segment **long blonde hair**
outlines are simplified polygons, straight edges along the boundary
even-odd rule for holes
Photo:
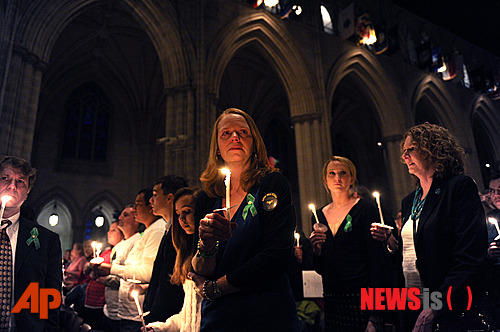
[[[271,166],[268,160],[267,151],[264,142],[254,121],[246,112],[235,108],[228,108],[218,118],[213,127],[209,155],[206,167],[199,180],[203,183],[205,192],[211,197],[224,196],[225,190],[223,176],[219,170],[224,166],[225,162],[218,154],[218,127],[220,122],[223,117],[230,114],[234,114],[242,116],[246,121],[249,127],[253,140],[252,155],[249,169],[243,172],[240,180],[242,189],[247,192],[263,177],[267,174],[278,170]]]

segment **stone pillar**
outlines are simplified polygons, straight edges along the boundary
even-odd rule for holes
[[[391,182],[390,188],[392,188],[392,210],[396,212],[401,208],[401,202],[403,198],[415,189],[411,177],[408,173],[407,167],[402,163],[400,145],[402,137],[401,135],[384,136],[383,141],[385,146],[384,155],[388,176]]]
[[[322,174],[322,168],[323,164],[329,156],[331,143],[327,136],[328,131],[320,113],[312,113],[291,117],[294,125],[296,141],[298,177],[300,194],[300,209],[301,213],[300,218],[297,223],[306,235],[310,234],[312,228],[310,223],[311,217],[311,212],[308,208],[308,203],[314,203],[318,209],[329,201],[323,185]]]
[[[47,66],[45,62],[41,61],[38,56],[19,46],[14,46],[7,79],[9,82],[10,89],[6,89],[2,106],[3,108],[0,120],[0,138],[1,154],[9,154],[25,158],[30,160],[35,126],[42,75]]]
[[[195,144],[197,135],[196,130],[195,113],[195,99],[193,87],[187,86],[178,86],[180,87],[171,88],[166,91],[166,124],[165,139],[160,143],[165,145],[165,165],[164,173],[180,175],[190,179],[191,184],[195,184],[199,176],[195,159],[196,153]]]

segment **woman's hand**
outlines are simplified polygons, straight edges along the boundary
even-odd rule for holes
[[[224,242],[228,240],[231,236],[234,229],[236,229],[237,225],[235,222],[231,222],[223,216],[217,213],[210,213],[200,220],[199,233],[202,243],[203,250],[209,251],[215,247],[216,241]]]
[[[388,240],[392,232],[390,228],[381,226],[380,224],[376,223],[372,223],[371,226],[370,231],[373,238],[378,241],[384,241]]]
[[[303,259],[303,253],[302,246],[295,246],[294,249],[294,254],[296,259],[298,263],[302,263]]]
[[[415,324],[414,328],[412,332],[431,332],[433,331],[434,311],[431,309],[426,309],[421,312]]]
[[[326,240],[326,233],[313,231],[310,236],[309,238],[313,249],[314,254],[319,255],[317,256],[321,255],[321,250],[322,246]]]
[[[97,276],[106,276],[110,274],[111,264],[108,263],[94,264],[91,263],[92,266],[94,271],[96,272]]]

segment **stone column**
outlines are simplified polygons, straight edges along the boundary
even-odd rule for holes
[[[1,154],[9,154],[19,156],[28,159],[31,157],[32,145],[36,121],[36,117],[42,76],[42,72],[46,69],[47,64],[40,60],[38,56],[19,46],[14,46],[7,79],[9,87],[5,91],[0,122],[0,138]]]
[[[195,104],[194,90],[188,85],[171,88],[166,91],[166,126],[165,137],[160,144],[164,144],[165,148],[165,166],[164,173],[180,175],[190,179],[192,184],[196,183],[198,176],[195,158],[196,154],[195,148],[196,146],[195,141],[198,133],[195,132],[196,125],[195,118]]]
[[[302,226],[302,230],[306,235],[310,234],[312,228],[310,223],[311,217],[311,212],[308,208],[308,203],[314,203],[318,209],[329,201],[323,185],[322,174],[322,167],[331,150],[330,145],[330,141],[327,137],[328,132],[325,123],[322,119],[321,113],[312,113],[291,117],[294,125],[296,141],[298,176],[300,195],[300,216],[301,220],[297,220],[297,224]]]
[[[396,212],[401,208],[401,200],[412,191],[415,189],[411,177],[408,173],[407,168],[402,162],[401,156],[400,143],[402,136],[400,135],[385,136],[383,140],[385,147],[384,153],[385,161],[387,167],[388,177],[391,181],[392,195],[392,210]]]

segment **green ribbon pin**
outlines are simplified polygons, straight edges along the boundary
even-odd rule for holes
[[[247,203],[247,204],[244,208],[242,214],[244,220],[246,220],[247,215],[249,210],[253,216],[257,215],[257,210],[254,204],[255,199],[249,192],[246,197]]]
[[[344,232],[348,232],[352,231],[352,225],[351,220],[352,222],[352,217],[348,214],[346,218],[347,222],[344,228]]]
[[[31,235],[32,236],[27,239],[26,244],[29,246],[34,241],[35,249],[39,249],[40,247],[40,243],[38,238],[39,232],[36,226],[30,232]]]

